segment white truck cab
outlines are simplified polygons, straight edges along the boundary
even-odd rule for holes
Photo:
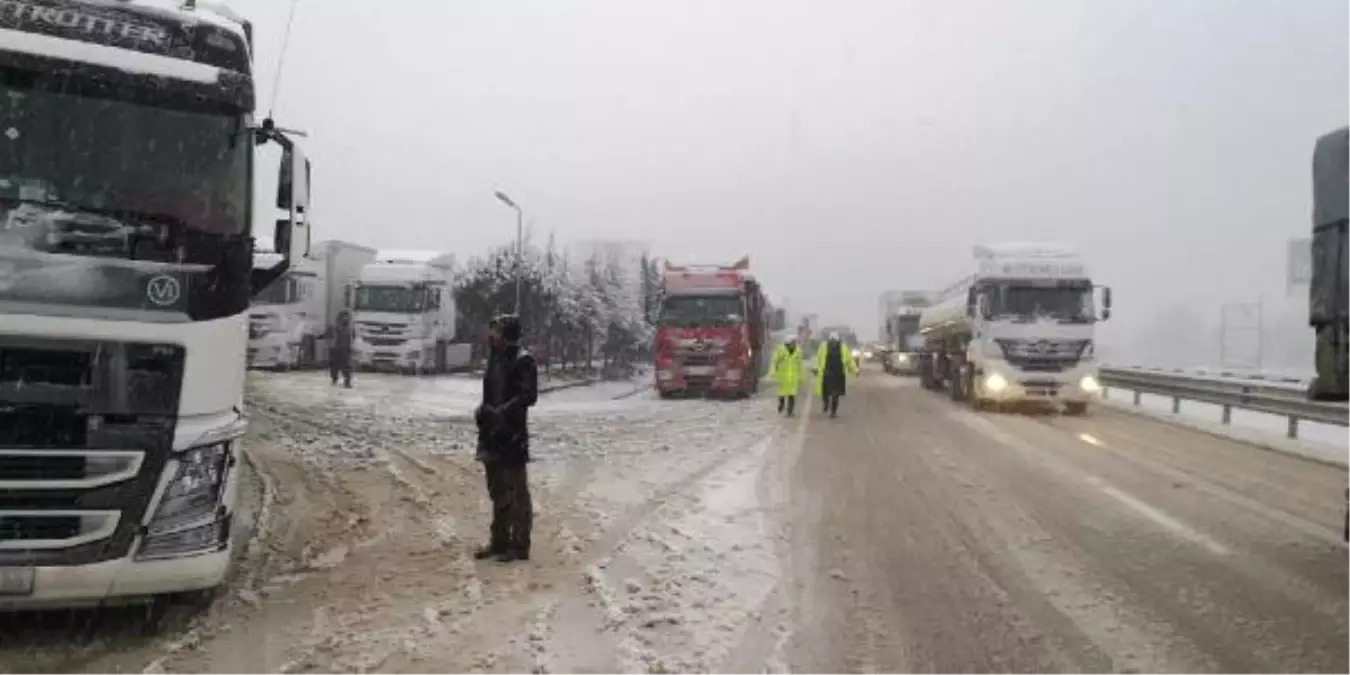
[[[1094,350],[1095,322],[1110,318],[1110,288],[1101,288],[1101,313],[1097,313],[1097,291],[1084,261],[1073,247],[1050,244],[1005,244],[974,247],[975,271],[939,294],[936,303],[922,311],[918,327],[925,344],[919,374],[925,387],[935,389],[947,385],[953,400],[967,401],[976,409],[1013,403],[1034,402],[1062,405],[1067,414],[1081,414],[1100,394]]]
[[[380,251],[374,260],[363,268],[355,285],[352,305],[355,329],[353,362],[362,369],[388,369],[411,373],[440,373],[467,365],[470,357],[470,344],[455,344],[456,308],[454,294],[454,259],[452,254],[415,251]]]
[[[322,262],[307,255],[254,298],[249,313],[248,364],[252,367],[285,369],[314,367],[319,362],[318,341],[330,320],[326,304],[328,279]],[[268,252],[254,253],[256,267],[270,267],[279,261],[280,255]]]
[[[223,583],[230,568],[245,420],[243,403],[248,300],[306,254],[309,165],[299,147],[269,122],[255,124],[251,29],[246,22],[187,2],[171,7],[139,0],[17,0],[0,5],[0,319],[0,611],[116,604],[211,589]],[[281,258],[273,268],[253,267],[255,146],[276,141],[283,149],[276,208],[282,212],[272,241]]]
[[[325,334],[341,310],[350,308],[350,296],[362,270],[375,256],[375,250],[360,245],[342,241],[324,241],[313,244],[308,255],[254,299],[249,315],[249,362],[252,367],[285,369],[321,366],[327,363],[329,341]],[[275,253],[255,252],[255,265],[271,266],[278,257]]]

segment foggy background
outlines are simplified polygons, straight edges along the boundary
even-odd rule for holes
[[[1286,241],[1310,233],[1310,164],[1314,139],[1348,119],[1347,2],[1333,0],[907,1],[449,2],[442,0],[300,0],[276,104],[277,123],[310,132],[306,147],[314,161],[316,238],[349,240],[381,248],[432,248],[467,257],[514,237],[514,214],[492,198],[499,188],[521,203],[538,237],[554,231],[560,240],[638,239],[675,262],[730,262],[748,252],[771,297],[829,323],[849,323],[864,339],[877,336],[877,294],[888,288],[940,289],[967,273],[973,243],[1035,240],[1075,243],[1087,255],[1097,281],[1114,288],[1114,315],[1100,328],[1102,360],[1121,364],[1194,365],[1220,362],[1220,305],[1261,302],[1262,366],[1309,371],[1312,334],[1306,323],[1306,292],[1286,294]],[[260,113],[268,112],[289,4],[278,0],[231,0],[230,5],[256,22]],[[1257,323],[1230,334],[1250,361],[1256,350]]]

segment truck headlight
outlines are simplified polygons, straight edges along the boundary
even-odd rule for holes
[[[985,388],[992,392],[1000,392],[1008,386],[1007,380],[1001,375],[997,373],[992,373],[987,376],[985,380]]]
[[[227,442],[189,449],[178,458],[175,474],[164,493],[149,528],[151,533],[162,532],[210,515],[218,506],[230,456],[230,448]]]
[[[1080,388],[1084,391],[1090,393],[1095,393],[1101,390],[1101,385],[1095,377],[1089,375],[1083,377],[1080,382]]]
[[[223,550],[229,537],[231,517],[220,510],[221,491],[232,459],[228,442],[189,449],[178,458],[174,476],[167,487],[135,557],[137,561],[158,560],[210,553]]]
[[[860,354],[861,354],[860,350],[856,349],[852,349],[852,355],[855,359],[859,358]]]
[[[901,353],[896,355],[894,359],[895,362],[903,364],[908,362],[909,358],[908,354]]]

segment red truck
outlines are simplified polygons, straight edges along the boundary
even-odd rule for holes
[[[782,311],[770,312],[760,285],[749,271],[750,261],[748,255],[730,266],[676,266],[666,263],[663,280],[664,298],[654,340],[656,388],[663,398],[690,393],[747,397],[756,392],[768,357],[766,352],[770,318],[782,319]]]

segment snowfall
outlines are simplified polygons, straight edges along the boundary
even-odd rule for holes
[[[762,500],[774,498],[766,458],[791,432],[771,407],[762,401],[659,401],[645,379],[560,388],[544,394],[532,414],[530,478],[536,514],[531,561],[511,564],[473,561],[472,550],[485,541],[489,511],[480,467],[474,460],[472,413],[481,389],[471,376],[423,378],[358,373],[354,389],[332,387],[323,373],[250,374],[248,457],[238,511],[244,523],[236,538],[239,560],[233,580],[207,611],[185,613],[164,630],[144,630],[141,609],[73,621],[64,617],[1,627],[0,672],[66,670],[94,672],[601,671],[643,672],[783,669],[778,658],[791,608],[769,600],[780,574],[779,534]]]
[[[207,610],[183,607],[151,620],[142,609],[0,618],[0,672],[710,672],[786,672],[783,651],[802,608],[784,586],[789,533],[772,514],[785,509],[787,474],[801,442],[800,426],[777,415],[770,401],[661,400],[651,391],[649,373],[635,380],[592,384],[552,378],[531,417],[531,483],[536,514],[531,561],[511,564],[474,561],[471,552],[485,541],[489,511],[481,468],[475,461],[472,414],[481,386],[472,376],[412,377],[358,373],[353,390],[332,386],[323,372],[250,373],[248,460],[240,469],[235,574]],[[1261,434],[1281,427],[1276,421],[1233,417],[1244,433]],[[1183,407],[1196,425],[1217,419],[1217,411]],[[1145,398],[1142,413],[1162,414],[1163,403]],[[1331,434],[1333,430],[1307,428],[1307,436]],[[1128,399],[1107,404],[1133,408]]]

